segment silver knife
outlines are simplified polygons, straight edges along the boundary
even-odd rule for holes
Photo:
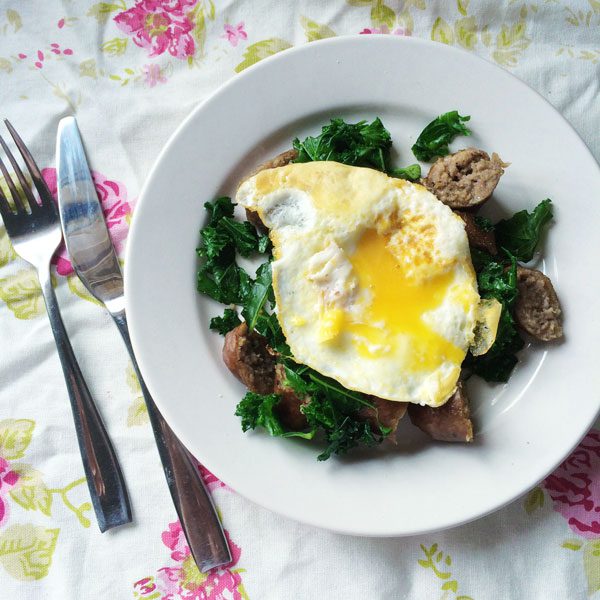
[[[200,571],[205,572],[209,569],[232,562],[231,554],[220,522],[209,494],[189,453],[172,431],[158,410],[143,380],[135,358],[127,326],[122,272],[110,238],[88,165],[84,149],[75,118],[67,117],[60,120],[57,136],[57,179],[59,210],[67,250],[76,273],[90,293],[106,306],[122,336],[141,386],[162,464],[173,501],[192,554]]]

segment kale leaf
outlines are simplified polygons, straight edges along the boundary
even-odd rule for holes
[[[216,229],[221,235],[228,236],[230,242],[235,248],[241,256],[247,257],[259,251],[259,239],[255,227],[250,223],[246,221],[238,221],[230,217],[224,217],[217,224]]]
[[[389,171],[389,175],[393,177],[404,179],[413,182],[418,181],[421,177],[421,166],[417,163],[415,163],[403,168],[393,168]]]
[[[515,257],[510,256],[510,267],[506,268],[503,264],[496,262],[489,262],[478,275],[478,281],[479,291],[482,298],[494,298],[502,304],[502,309],[495,342],[487,353],[481,356],[475,357],[469,354],[464,364],[471,372],[490,382],[506,382],[518,360],[515,354],[523,347],[524,343],[516,327],[512,312],[518,294],[516,270],[517,266]]]
[[[379,443],[392,431],[381,424],[378,425],[379,431],[373,431],[370,425],[358,417],[358,411],[365,407],[373,409],[373,405],[364,394],[348,390],[336,381],[321,374],[308,367],[287,361],[285,365],[286,383],[299,394],[309,396],[311,400],[302,406],[301,410],[305,416],[312,432],[323,430],[327,445],[325,450],[318,456],[318,460],[326,460],[333,454],[343,454],[353,447],[363,444],[371,446]]]
[[[363,121],[354,124],[346,123],[340,118],[334,118],[326,125],[322,127],[321,134],[316,137],[308,137],[302,142],[296,137],[293,142],[293,147],[298,151],[298,156],[294,162],[327,161],[334,161],[349,165],[368,167],[387,172],[389,152],[392,144],[390,133],[384,126],[379,118],[370,123]]]
[[[219,334],[224,335],[242,323],[236,310],[231,308],[226,308],[223,315],[215,317],[210,320],[209,328],[218,332]]]
[[[333,454],[340,455],[345,454],[351,449],[357,446],[362,445],[370,447],[377,445],[382,441],[383,436],[374,434],[369,424],[346,417],[339,425],[332,430],[326,433],[326,437],[327,445],[324,451],[317,456],[317,460],[321,461],[326,460]]]
[[[553,217],[552,204],[551,199],[545,199],[535,207],[532,214],[525,210],[515,213],[510,219],[502,220],[496,224],[495,229],[498,244],[517,258],[515,259],[525,262],[530,261],[539,242],[543,228]]]
[[[491,263],[496,262],[497,259],[486,251],[478,249],[479,248],[470,247],[471,258],[475,271],[479,273],[486,266]]]
[[[439,116],[426,126],[417,139],[412,148],[413,153],[418,160],[429,161],[435,157],[449,155],[449,149],[448,144],[458,135],[470,136],[471,132],[463,123],[470,120],[470,116],[463,116],[459,115],[458,111],[451,111]]]
[[[274,410],[279,400],[278,394],[262,395],[248,393],[236,408],[236,415],[242,417],[242,427],[245,431],[262,425],[273,436],[312,438],[320,431],[324,435],[326,446],[322,453],[317,456],[318,460],[326,460],[333,454],[342,454],[359,445],[373,446],[381,442],[392,430],[379,424],[379,430],[373,430],[370,424],[358,415],[362,407],[374,408],[366,395],[348,390],[335,381],[318,373],[306,366],[297,363],[289,357],[280,357],[283,364],[286,378],[285,383],[301,396],[307,398],[307,402],[300,408],[306,418],[308,425],[307,429],[300,431],[285,431]]]
[[[248,256],[259,251],[268,251],[270,245],[264,241],[264,236],[259,236],[251,223],[237,221],[233,218],[234,206],[229,197],[221,197],[212,202],[208,202],[204,205],[209,215],[208,224],[200,231],[200,242],[197,253],[203,260],[197,276],[197,290],[224,304],[244,304],[253,287],[253,281],[243,268],[236,263],[236,255]]]
[[[241,417],[242,429],[245,432],[260,426],[266,429],[271,436],[280,436],[284,434],[284,430],[279,420],[273,410],[280,400],[279,395],[275,394],[262,395],[251,392],[247,392],[243,399],[239,402],[236,408],[235,415]]]
[[[256,278],[246,300],[242,313],[250,331],[253,330],[264,307],[268,299],[274,306],[274,294],[272,286],[272,281],[271,262],[266,262],[259,266],[256,272]]]
[[[478,286],[481,298],[494,298],[511,309],[518,295],[517,286],[516,263],[515,257],[511,257],[511,266],[506,270],[502,263],[495,262],[491,262],[478,274]]]

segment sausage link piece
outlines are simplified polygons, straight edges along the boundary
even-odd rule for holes
[[[559,301],[551,281],[548,277],[539,271],[518,266],[517,271],[517,282],[518,294],[515,306],[515,319],[520,327],[538,340],[545,341],[555,340],[563,337],[562,312]]]
[[[505,163],[494,153],[491,158],[484,150],[473,148],[468,148],[438,159],[432,166],[427,176],[422,182],[440,201],[454,209],[469,209],[477,207],[484,203],[492,194],[504,172]]]
[[[391,438],[394,436],[400,421],[406,413],[408,404],[403,402],[398,402],[386,400],[375,396],[369,396],[368,400],[373,404],[374,408],[364,407],[358,412],[358,418],[362,421],[368,422],[372,430],[378,432],[380,424],[391,429],[389,436]]]
[[[486,231],[478,225],[474,214],[468,212],[455,210],[455,212],[465,223],[465,229],[470,246],[487,252],[493,255],[497,255],[497,249],[495,235],[494,231]]]
[[[458,382],[456,391],[444,405],[436,408],[414,404],[409,404],[408,413],[413,424],[436,440],[451,442],[473,442],[473,428],[470,413],[469,403],[464,383]]]
[[[254,331],[249,331],[246,323],[242,323],[226,334],[222,355],[225,363],[234,376],[244,384],[250,391],[261,394],[269,394],[273,392],[275,381],[275,357],[269,347],[265,338]]]

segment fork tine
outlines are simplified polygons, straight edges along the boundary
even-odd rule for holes
[[[0,214],[4,222],[6,223],[7,216],[13,212],[10,207],[7,199],[2,189],[0,187]]]
[[[12,153],[1,136],[0,137],[0,144],[8,157],[20,183],[22,189],[28,201],[31,210],[33,211],[39,208],[39,206],[29,186],[29,184],[25,178],[21,170]]]
[[[8,119],[5,119],[4,122],[10,133],[26,165],[39,194],[43,204],[46,202],[53,202],[52,196],[37,164],[25,144]]]
[[[17,213],[21,213],[26,212],[20,195],[1,158],[0,159],[0,170],[8,186],[12,196],[15,206]]]

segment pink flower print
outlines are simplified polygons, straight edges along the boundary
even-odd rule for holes
[[[73,50],[69,48],[67,48],[63,50],[63,54],[66,55],[73,55]]]
[[[183,562],[190,554],[190,550],[184,535],[179,520],[168,524],[168,530],[162,532],[161,537],[164,544],[172,551],[171,558],[178,562]],[[241,555],[241,549],[232,542],[227,531],[224,532],[231,551],[232,561],[222,568],[230,568],[237,564]]]
[[[135,44],[149,51],[149,57],[157,56],[167,51],[173,56],[182,59],[193,56],[195,49],[195,43],[191,33],[194,26],[192,22],[188,17],[185,9],[194,6],[198,0],[138,0],[133,7],[117,15],[114,19],[119,29],[132,37]]]
[[[543,485],[553,500],[555,510],[565,518],[573,531],[586,538],[596,538],[600,536],[600,431],[592,429],[586,436],[570,457],[561,464],[552,475],[545,480]]]
[[[134,597],[139,598],[145,597],[163,600],[242,600],[247,597],[243,589],[243,585],[239,570],[232,570],[239,560],[241,555],[241,549],[231,541],[229,534],[225,529],[225,533],[232,555],[232,561],[227,565],[213,569],[204,575],[197,573],[186,541],[179,522],[168,523],[168,529],[161,534],[163,543],[172,551],[171,557],[176,563],[171,565],[160,568],[154,577],[146,577],[134,583]]]
[[[17,473],[11,470],[10,465],[6,459],[0,457],[0,527],[4,524],[8,518],[8,505],[3,497],[7,492],[11,488],[17,483],[19,477]]]
[[[27,55],[23,53],[19,53],[18,56],[18,58],[22,60],[28,57],[27,56]]]
[[[161,533],[161,538],[163,542],[171,551],[171,558],[178,562],[182,562],[186,557],[190,555],[190,550],[184,535],[179,521],[168,524],[168,530]]]
[[[223,488],[229,491],[233,491],[229,487],[215,476],[215,475],[202,465],[196,461],[194,461],[199,471],[204,483],[210,491],[219,488]]]
[[[153,583],[153,577],[146,577],[134,583],[133,587],[135,591],[139,592],[142,597],[150,594],[155,591],[157,587],[155,583]]]
[[[65,23],[65,19],[63,18],[62,18],[58,21],[57,25],[59,29],[62,29],[64,27]]]
[[[244,24],[245,23],[241,22],[234,26],[227,24],[224,25],[224,29],[225,33],[221,35],[221,37],[227,39],[233,47],[237,46],[239,40],[247,40],[247,34],[244,28]]]
[[[178,596],[176,595],[183,593],[183,589],[180,584],[182,577],[182,571],[181,567],[163,567],[158,570],[157,575],[157,581],[159,589],[161,593],[160,600],[175,600]]]
[[[37,56],[38,60],[34,63],[36,68],[40,69],[43,67],[43,63],[45,58],[43,52],[39,50],[37,52]]]
[[[124,185],[109,179],[99,172],[92,171],[92,176],[112,241],[118,255],[123,251],[129,227],[128,218],[132,211],[131,205],[127,200],[127,191]],[[57,273],[62,276],[67,276],[73,273],[73,268],[70,262],[65,248],[63,244],[53,261],[56,266]],[[46,168],[42,170],[42,174],[52,195],[56,199],[57,190],[56,173],[55,169]]]
[[[392,32],[390,31],[388,27],[384,25],[380,28],[365,28],[358,34],[389,34],[405,36],[409,36],[410,32],[402,28],[398,28]]]
[[[142,67],[142,71],[144,74],[144,83],[150,87],[153,87],[159,83],[164,83],[168,80],[163,74],[161,68],[156,64],[147,64]]]

